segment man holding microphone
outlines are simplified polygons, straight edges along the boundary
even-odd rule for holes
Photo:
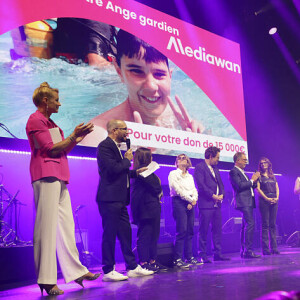
[[[235,208],[241,211],[243,217],[242,221],[241,238],[241,258],[257,258],[261,257],[253,252],[254,225],[253,208],[257,207],[255,206],[254,190],[257,185],[257,181],[260,176],[260,172],[255,172],[252,176],[250,180],[246,174],[245,175],[244,169],[248,162],[246,155],[242,152],[237,152],[233,158],[235,164],[233,169],[230,171],[229,176],[232,187],[234,192]]]
[[[97,149],[97,159],[100,178],[97,195],[97,201],[100,214],[102,218],[103,233],[102,240],[102,251],[103,273],[104,271],[103,281],[119,281],[128,279],[128,277],[135,277],[149,275],[153,274],[153,271],[145,269],[138,265],[132,250],[132,232],[127,209],[130,199],[130,177],[135,177],[147,168],[143,168],[136,170],[130,170],[131,164],[133,157],[132,150],[128,149],[123,156],[119,148],[121,143],[126,142],[127,136],[127,127],[125,122],[121,120],[110,120],[107,124],[108,137],[100,143]],[[128,276],[125,276],[115,270],[115,250],[116,236],[119,239],[124,257]]]

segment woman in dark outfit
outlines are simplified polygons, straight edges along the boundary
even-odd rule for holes
[[[260,159],[258,169],[261,174],[260,178],[257,184],[257,190],[259,194],[259,207],[261,215],[262,221],[262,231],[261,235],[262,249],[264,255],[279,254],[277,247],[276,234],[276,220],[278,207],[279,191],[278,184],[276,179],[273,173],[272,165],[269,159],[264,157]],[[269,246],[271,247],[271,252],[269,247]],[[270,238],[270,244],[269,241],[269,236]]]
[[[138,225],[137,242],[137,248],[140,264],[143,267],[153,271],[157,271],[163,267],[156,262],[157,250],[157,243],[160,233],[160,220],[161,210],[160,199],[162,195],[161,181],[158,176],[153,173],[148,176],[144,178],[144,177],[140,175],[135,179],[133,179],[131,194],[131,209],[133,224]],[[135,152],[134,159],[134,169],[148,166],[152,160],[151,150],[147,148],[140,148]]]

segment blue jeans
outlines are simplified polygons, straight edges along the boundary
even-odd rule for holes
[[[172,198],[173,214],[176,224],[175,252],[174,256],[176,260],[183,257],[183,253],[186,259],[190,259],[193,255],[192,246],[193,242],[194,228],[195,210],[194,207],[190,210],[187,209],[189,202],[186,201],[177,196],[173,197]]]
[[[237,209],[242,212],[243,218],[242,218],[241,239],[241,251],[245,252],[243,251],[249,252],[253,251],[254,226],[255,224],[254,222],[253,211],[253,207],[242,207]]]
[[[262,225],[261,239],[262,245],[262,250],[265,251],[269,250],[269,236],[270,238],[270,242],[271,250],[277,250],[276,231],[276,221],[278,206],[278,204],[270,204],[266,201],[263,199],[259,199],[259,207],[261,215]]]

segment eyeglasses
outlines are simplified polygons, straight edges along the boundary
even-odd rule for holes
[[[268,164],[268,162],[261,162],[260,165]]]
[[[126,131],[127,129],[127,127],[123,127],[125,128],[114,128],[116,131],[118,129]]]
[[[179,160],[183,160],[188,158],[185,156],[178,156],[177,159]]]

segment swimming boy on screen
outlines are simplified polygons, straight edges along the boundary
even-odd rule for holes
[[[117,56],[114,64],[117,72],[120,78],[127,88],[128,96],[124,102],[117,106],[95,117],[91,122],[95,125],[93,133],[84,140],[82,144],[89,146],[97,146],[99,142],[106,137],[106,125],[109,119],[121,119],[125,121],[189,131],[193,132],[202,133],[204,129],[203,125],[199,121],[191,119],[178,96],[175,96],[178,107],[172,102],[170,95],[172,70],[170,70],[167,57],[145,42],[131,34],[123,30],[119,30],[117,37]]]

